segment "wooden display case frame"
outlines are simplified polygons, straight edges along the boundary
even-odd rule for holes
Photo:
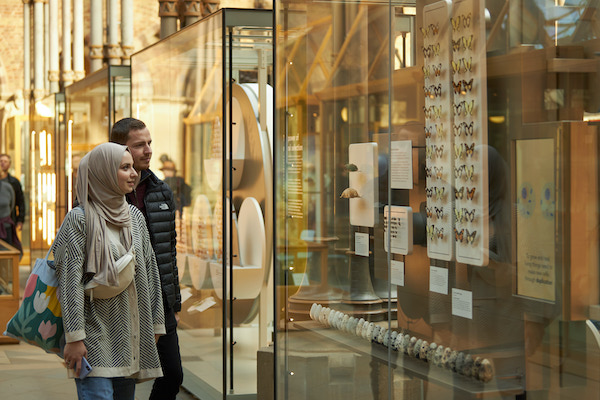
[[[20,298],[19,271],[19,264],[20,254],[19,250],[0,239],[0,260],[7,260],[11,261],[12,271],[11,294],[0,295],[0,324],[3,332],[8,322],[19,308]],[[0,335],[0,344],[11,344],[18,343],[18,340],[6,336]]]

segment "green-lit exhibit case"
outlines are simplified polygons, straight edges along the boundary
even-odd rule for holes
[[[58,137],[58,149],[59,165],[65,166],[59,177],[58,208],[65,213],[71,209],[74,198],[74,185],[79,162],[83,156],[97,145],[109,140],[110,129],[114,123],[122,118],[130,116],[131,110],[130,94],[131,88],[131,71],[129,66],[108,66],[91,74],[67,87],[65,91],[67,120],[65,134]]]
[[[184,386],[198,397],[204,399],[232,397],[257,398],[257,351],[273,340],[273,306],[272,271],[273,237],[272,206],[273,66],[272,10],[223,9],[132,56],[132,116],[145,122],[153,137],[151,169],[167,182],[174,192],[177,208],[178,271],[182,297],[182,307],[178,329],[184,372]]]
[[[598,136],[600,96],[598,89],[600,34],[597,3],[583,0],[531,1],[478,0],[371,2],[354,1],[320,2],[276,2],[275,119],[275,281],[280,289],[276,301],[275,386],[259,388],[258,398],[297,399],[596,399],[600,390],[598,207]]]

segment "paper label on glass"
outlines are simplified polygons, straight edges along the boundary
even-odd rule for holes
[[[404,262],[395,260],[391,260],[391,264],[390,266],[391,270],[390,279],[391,284],[400,286],[404,286]]]
[[[390,167],[391,189],[413,189],[412,158],[412,140],[405,140],[403,141],[391,141],[391,160]]]
[[[367,233],[361,233],[357,232],[355,235],[355,254],[359,256],[369,257],[369,234]]]
[[[472,310],[473,306],[472,297],[472,293],[473,292],[454,288],[452,291],[452,313],[453,315],[469,319],[473,319]]]
[[[389,245],[391,243],[392,253],[397,254],[407,255],[412,253],[413,245],[413,227],[412,208],[401,206],[384,206],[384,247],[386,252],[389,252]],[[388,224],[388,218],[391,219],[391,224]]]
[[[448,294],[448,269],[432,266],[430,266],[430,283],[429,288],[431,292],[438,293],[446,295]]]

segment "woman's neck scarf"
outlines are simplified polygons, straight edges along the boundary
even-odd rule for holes
[[[118,272],[111,253],[110,243],[107,233],[107,222],[121,228],[120,237],[125,249],[129,250],[131,246],[131,219],[129,207],[125,199],[125,194],[119,187],[117,174],[124,154],[127,150],[125,146],[114,143],[104,143],[96,147],[81,159],[78,171],[76,191],[78,202],[84,209],[86,221],[86,238],[87,260],[85,271],[88,275],[93,275],[92,280],[101,285],[112,286],[118,285]]]

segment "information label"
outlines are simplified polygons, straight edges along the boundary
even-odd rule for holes
[[[430,283],[429,287],[431,292],[439,293],[446,295],[448,294],[448,270],[445,268],[436,267],[434,266],[430,266]]]
[[[355,254],[359,256],[369,257],[369,234],[367,233],[363,233],[357,232],[355,235]]]
[[[404,262],[395,260],[391,260],[391,284],[400,286],[404,286]]]
[[[412,158],[412,140],[405,140],[403,141],[391,141],[391,161],[390,165],[391,175],[391,189],[413,189]]]
[[[386,252],[390,252],[388,246],[391,242],[392,253],[397,254],[407,255],[412,253],[413,245],[413,229],[412,208],[400,206],[384,206],[384,247]],[[388,217],[391,221],[391,224],[388,224]],[[392,234],[389,238],[388,232]]]
[[[472,310],[473,306],[472,297],[472,292],[454,288],[452,291],[452,313],[453,315],[469,319],[473,319]]]

